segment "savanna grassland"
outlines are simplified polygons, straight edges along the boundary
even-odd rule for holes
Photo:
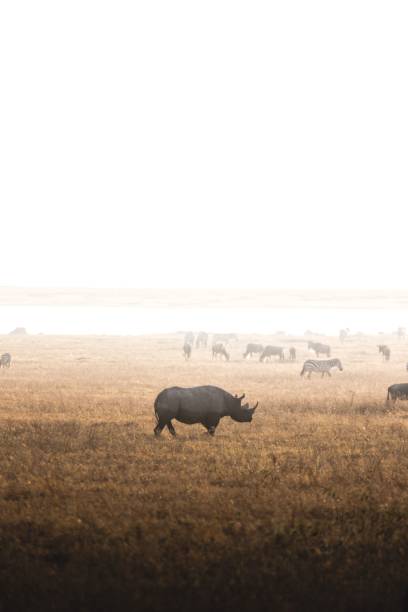
[[[211,361],[208,349],[195,350],[189,363],[181,355],[182,336],[124,337],[54,337],[38,336],[0,337],[0,348],[13,354],[12,368],[0,371],[0,408],[0,610],[254,610],[403,610],[403,597],[408,585],[408,403],[400,402],[388,410],[385,404],[386,388],[391,383],[408,381],[405,364],[408,359],[408,344],[391,337],[350,338],[342,346],[336,338],[323,338],[332,345],[332,355],[343,360],[344,372],[333,372],[332,378],[304,380],[299,375],[303,359],[309,357],[304,339],[244,337],[231,346],[231,362]],[[224,418],[212,439],[200,425],[188,426],[175,422],[178,437],[173,439],[166,430],[158,440],[154,436],[153,399],[162,388],[174,385],[215,384],[260,403],[252,424],[239,424]],[[248,339],[297,347],[298,362],[268,363],[241,359]],[[391,362],[383,362],[376,347],[380,339],[392,347]]]

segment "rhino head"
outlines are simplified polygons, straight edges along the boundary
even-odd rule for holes
[[[251,422],[253,414],[258,406],[258,401],[253,408],[249,408],[249,404],[248,403],[241,405],[242,400],[245,396],[245,394],[240,397],[234,396],[234,406],[232,411],[230,415],[232,419],[238,422]]]

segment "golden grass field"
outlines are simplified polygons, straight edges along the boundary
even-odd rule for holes
[[[1,352],[8,351],[14,356],[10,370],[0,370],[0,454],[1,458],[0,491],[0,610],[238,610],[403,610],[403,597],[408,585],[408,403],[400,402],[388,409],[384,402],[388,384],[407,381],[408,343],[381,336],[350,339],[342,346],[336,338],[325,338],[332,346],[332,356],[342,359],[345,372],[333,372],[332,378],[304,380],[298,376],[304,359],[310,357],[305,341],[247,336],[231,346],[231,362],[211,361],[208,349],[195,350],[189,363],[182,358],[182,335],[140,337],[50,337],[42,336],[0,337]],[[178,436],[174,440],[165,429],[160,439],[153,436],[153,401],[159,390],[171,385],[189,386],[212,383],[261,403],[251,424],[238,424],[225,417],[212,439],[202,427],[174,423]],[[243,361],[242,354],[248,339],[297,347],[297,363]],[[380,339],[392,347],[391,362],[383,362],[376,347]]]

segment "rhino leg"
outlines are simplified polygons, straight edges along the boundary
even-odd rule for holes
[[[154,427],[154,432],[156,436],[160,435],[163,429],[170,423],[169,430],[171,426],[171,419],[167,416],[162,415],[157,417],[157,424],[155,428]]]
[[[170,420],[167,424],[168,429],[173,436],[176,436],[176,431],[171,421]]]
[[[162,423],[159,421],[154,429],[154,433],[157,437],[158,436],[160,435],[162,431],[165,426],[165,423]]]
[[[207,419],[203,424],[206,429],[207,429],[208,432],[212,437],[215,433],[215,431],[219,423],[219,419]]]

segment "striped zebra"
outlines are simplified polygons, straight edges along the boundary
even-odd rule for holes
[[[304,362],[302,370],[300,374],[302,377],[308,371],[308,378],[312,377],[311,376],[312,372],[321,372],[323,378],[326,373],[331,376],[330,370],[336,366],[340,371],[344,371],[340,360],[336,358],[333,359],[325,360],[308,360]]]

